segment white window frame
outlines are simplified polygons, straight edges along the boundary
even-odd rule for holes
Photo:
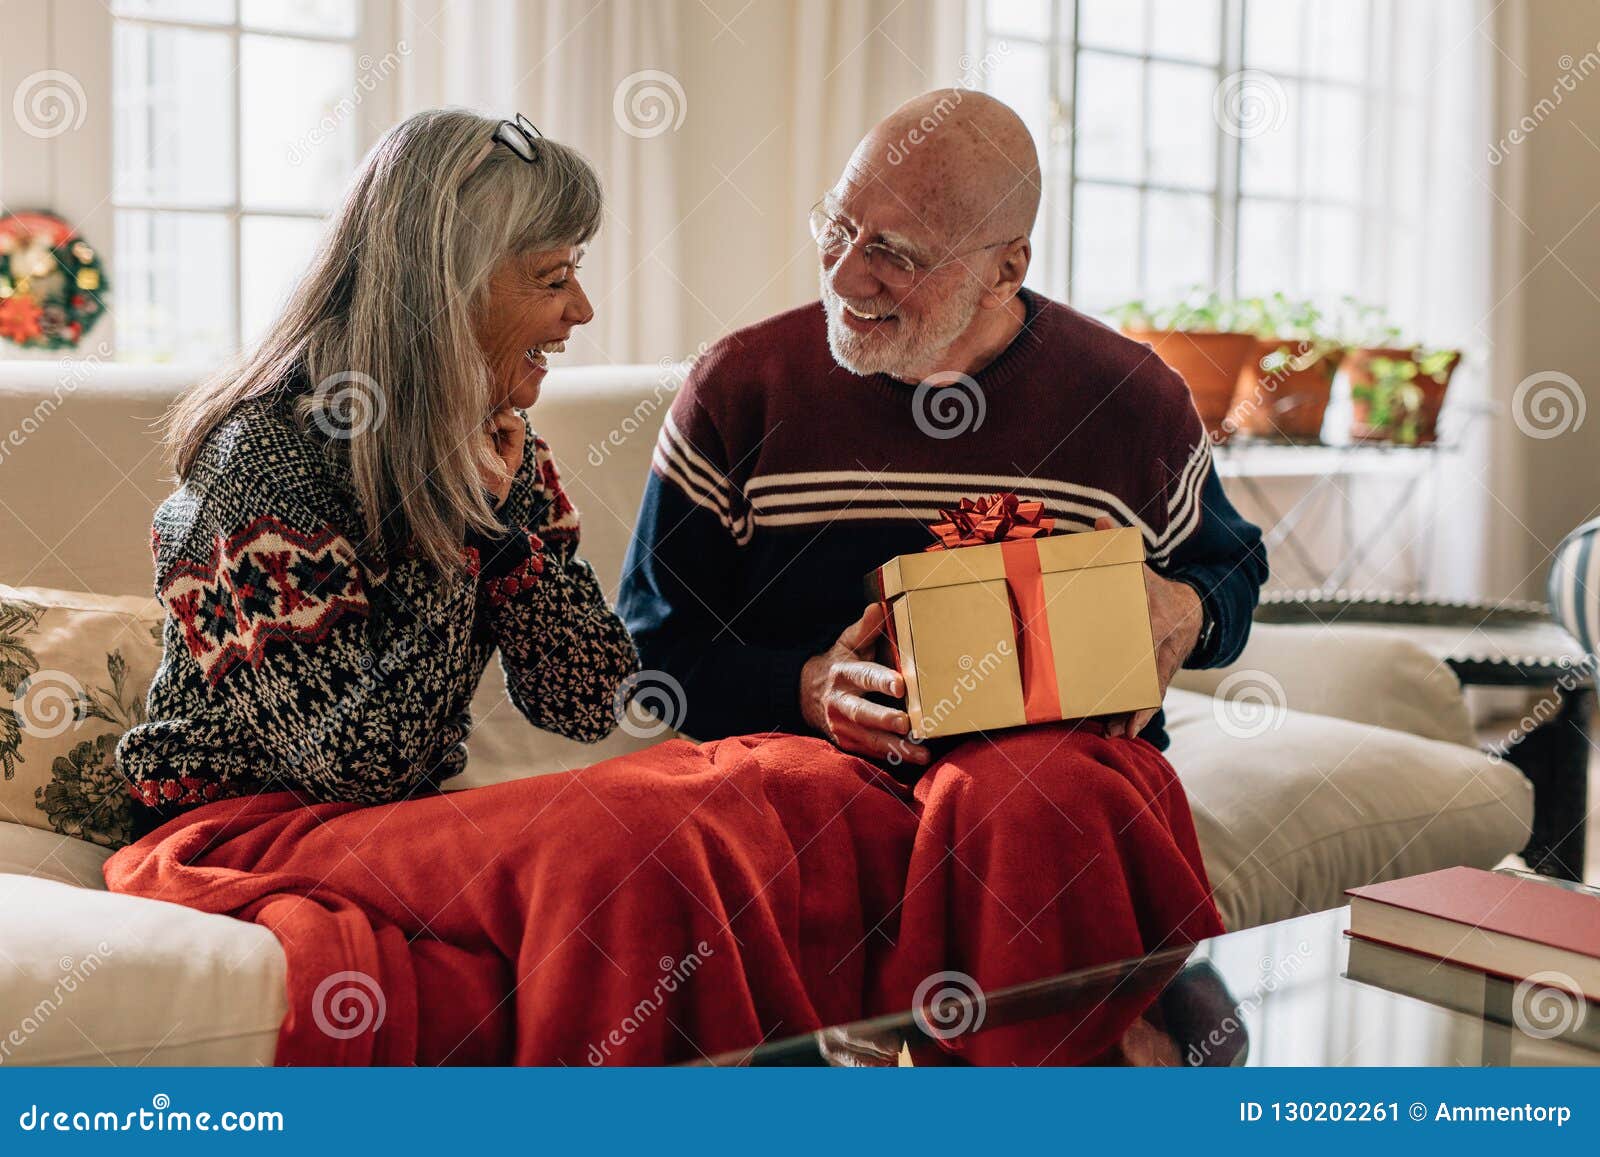
[[[1148,140],[1151,109],[1148,93],[1150,64],[1170,64],[1196,69],[1209,67],[1195,60],[1079,43],[1077,0],[1050,0],[1050,31],[1047,37],[1026,37],[989,28],[984,0],[974,0],[967,25],[975,59],[985,59],[1003,43],[1027,43],[1043,47],[1048,54],[1050,132],[1039,144],[1048,200],[1053,187],[1065,191],[1036,229],[1036,265],[1042,265],[1041,288],[1072,303],[1083,296],[1074,267],[1074,232],[1079,186],[1135,190],[1141,196],[1137,259],[1138,297],[1147,297],[1145,252],[1148,237],[1143,200],[1150,191],[1195,195],[1206,191],[1151,181],[1143,157],[1138,180],[1079,176],[1075,116],[1078,100],[1079,57],[1084,52],[1141,63],[1145,98],[1142,102],[1142,139]],[[1357,285],[1367,287],[1377,282],[1383,258],[1379,232],[1393,232],[1393,223],[1384,220],[1365,197],[1358,203],[1310,195],[1250,194],[1240,188],[1244,140],[1215,128],[1216,182],[1211,194],[1214,220],[1210,283],[1224,296],[1238,293],[1240,208],[1247,203],[1293,204],[1297,212],[1327,204],[1356,210],[1361,215],[1363,244],[1358,259]],[[1272,0],[1220,0],[1220,55],[1212,70],[1217,86],[1245,67],[1246,22],[1251,5]],[[1389,92],[1370,78],[1387,74],[1381,63],[1374,63],[1363,81],[1338,80],[1272,68],[1273,77],[1300,85],[1360,91],[1369,123]],[[1376,59],[1381,61],[1389,46],[1377,26],[1378,0],[1351,0],[1365,5]],[[1306,100],[1295,101],[1296,125],[1283,127],[1303,148]],[[1150,0],[1129,0],[1146,6],[1148,27]]]
[[[82,235],[106,255],[116,253],[115,218],[118,209],[219,213],[228,215],[233,248],[234,337],[241,336],[243,299],[239,249],[242,217],[249,215],[321,218],[321,213],[281,209],[247,210],[241,205],[237,63],[241,29],[236,18],[231,24],[114,16],[104,0],[36,0],[32,3],[7,6],[8,31],[0,40],[0,205],[7,211],[47,208],[72,222]],[[235,71],[229,99],[236,158],[234,195],[230,203],[215,205],[171,205],[117,198],[113,186],[113,29],[117,19],[154,27],[192,28],[233,35]],[[49,69],[67,75],[62,89],[77,106],[71,117],[76,126],[47,137],[30,134],[11,113],[17,88],[32,75]],[[355,38],[295,33],[254,33],[352,44],[354,60],[380,60],[392,47],[400,21],[395,0],[359,0],[360,20]],[[383,84],[363,97],[355,119],[358,152],[364,152],[393,121],[399,95]],[[116,356],[116,309],[109,310],[78,355]],[[0,357],[29,356],[27,350],[0,350]],[[117,274],[114,264],[108,271],[114,295]]]

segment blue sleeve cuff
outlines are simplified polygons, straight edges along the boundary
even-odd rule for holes
[[[1184,668],[1198,669],[1221,665],[1218,660],[1228,633],[1225,606],[1202,572],[1202,567],[1189,570],[1178,570],[1166,576],[1171,580],[1182,582],[1193,589],[1200,601],[1205,622],[1202,627],[1201,638],[1183,664]]]

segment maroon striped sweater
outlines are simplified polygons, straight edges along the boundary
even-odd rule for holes
[[[1152,565],[1197,587],[1216,629],[1192,666],[1228,662],[1242,647],[1266,567],[1258,530],[1232,510],[1211,468],[1210,445],[1186,387],[1152,352],[1071,308],[1024,290],[1027,317],[1021,333],[999,357],[972,377],[913,387],[884,375],[860,376],[836,364],[828,350],[824,309],[810,304],[724,338],[697,363],[664,422],[618,605],[648,667],[664,670],[686,687],[688,732],[702,738],[770,727],[802,729],[797,700],[799,667],[861,612],[863,575],[893,555],[921,550],[932,541],[926,526],[962,497],[1004,490],[1042,501],[1060,530],[1088,529],[1100,515],[1141,530]]]

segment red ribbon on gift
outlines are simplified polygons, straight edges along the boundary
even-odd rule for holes
[[[967,546],[990,544],[1010,540],[1026,540],[1052,533],[1055,519],[1042,517],[1043,503],[1039,501],[1022,501],[1012,492],[999,492],[977,500],[962,498],[957,508],[939,510],[944,521],[930,525],[930,530],[940,541],[925,548],[928,552]]]
[[[1014,492],[998,492],[977,500],[963,498],[956,509],[939,511],[944,520],[929,527],[939,541],[925,549],[929,551],[997,544],[1001,545],[1022,683],[1025,718],[1030,724],[1060,720],[1060,697],[1036,538],[1053,533],[1055,519],[1044,517],[1042,501],[1021,501]]]

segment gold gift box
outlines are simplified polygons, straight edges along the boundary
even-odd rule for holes
[[[1129,712],[1161,705],[1143,569],[1145,557],[1141,534],[1131,527],[959,547],[896,557],[867,578],[872,595],[887,605],[890,642],[907,687],[906,708],[917,740],[1058,720]],[[1030,606],[1043,608],[1030,617],[1018,608]]]

